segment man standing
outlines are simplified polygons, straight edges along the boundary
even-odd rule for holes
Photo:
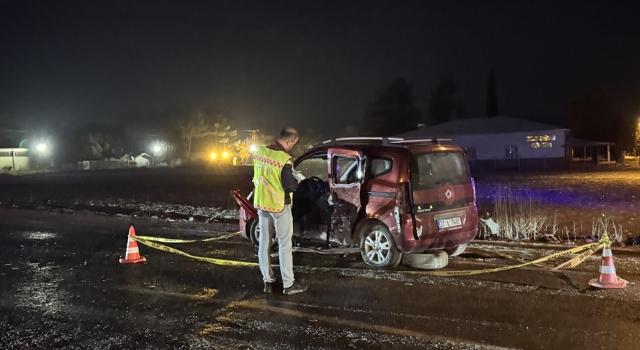
[[[258,210],[260,231],[258,256],[260,268],[263,277],[265,293],[271,293],[273,284],[277,281],[271,265],[269,250],[271,240],[270,227],[274,225],[279,246],[279,260],[284,290],[284,294],[294,294],[303,292],[307,289],[294,280],[292,251],[293,219],[291,211],[292,193],[297,188],[297,181],[293,174],[293,165],[292,158],[288,153],[298,141],[298,134],[295,129],[287,127],[281,131],[280,135],[273,145],[258,147],[253,156],[254,164],[254,175],[253,180],[255,188],[254,205]]]

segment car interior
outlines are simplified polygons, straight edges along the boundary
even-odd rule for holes
[[[327,157],[325,155],[306,159],[296,166],[296,170],[302,172],[306,179],[300,182],[298,188],[294,194],[293,206],[294,232],[299,236],[310,238],[322,232],[327,232],[335,207],[329,203],[330,193],[328,180]],[[333,159],[333,169],[338,176],[336,184],[341,185],[348,185],[357,182],[363,175],[358,169],[358,162],[356,157],[342,157],[338,156]]]

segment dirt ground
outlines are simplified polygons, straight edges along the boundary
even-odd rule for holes
[[[632,237],[637,237],[640,232],[640,168],[593,171],[581,171],[529,174],[485,175],[476,178],[477,204],[482,218],[495,213],[495,200],[497,196],[518,196],[526,200],[530,199],[545,210],[551,221],[556,221],[557,236],[564,236],[568,230],[571,236],[586,237],[592,235],[592,224],[599,219],[609,222],[609,233],[614,222],[619,232],[621,227],[624,235],[623,244],[633,244]],[[551,233],[553,228],[549,227],[547,233]]]
[[[68,213],[92,212],[110,216],[144,217],[168,221],[193,221],[197,222],[220,221],[233,222],[237,217],[237,205],[228,194],[241,180],[251,176],[251,167],[147,169],[61,172],[25,175],[0,175],[0,207],[30,209]],[[594,221],[600,219],[608,222],[610,231],[613,222],[617,231],[623,231],[623,243],[631,244],[630,238],[637,237],[640,232],[640,216],[638,201],[640,197],[640,168],[616,170],[560,172],[554,173],[490,175],[475,176],[479,214],[484,218],[495,214],[495,199],[499,196],[506,197],[511,196],[533,201],[544,211],[549,223],[545,233],[566,239],[588,237],[592,235]]]

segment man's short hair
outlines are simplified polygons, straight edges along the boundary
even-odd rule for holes
[[[281,140],[287,140],[294,139],[292,140],[298,139],[299,136],[297,131],[291,127],[287,127],[282,130],[278,139]]]

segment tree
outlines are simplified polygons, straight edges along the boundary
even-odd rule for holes
[[[188,157],[191,158],[192,152],[192,146],[193,140],[204,136],[209,127],[205,121],[202,111],[195,109],[193,109],[185,123],[184,121],[179,124],[182,134],[182,138],[187,141],[188,145],[187,150]]]
[[[429,114],[431,117],[434,124],[442,123],[451,120],[457,108],[458,103],[455,99],[455,95],[457,91],[457,85],[451,74],[447,74],[442,77],[440,82],[435,90],[431,92],[430,99]]]
[[[212,126],[204,135],[213,137],[213,143],[216,150],[221,146],[219,145],[225,146],[236,143],[235,142],[238,134],[237,130],[232,128],[228,120],[222,114],[218,114],[214,119]]]
[[[240,159],[242,164],[246,164],[251,154],[250,145],[247,139],[242,141],[237,141],[234,145],[237,154]]]
[[[495,75],[493,67],[491,67],[490,74],[488,83],[487,94],[487,117],[496,117],[498,114],[498,103],[496,90],[496,86]]]
[[[616,100],[610,94],[603,90],[596,89],[582,92],[575,98],[568,103],[565,112],[565,125],[570,128],[572,134],[576,137],[596,141],[616,142],[618,150],[628,150],[633,149],[633,141],[636,128],[636,121],[624,117],[623,113]]]
[[[415,129],[420,118],[420,112],[414,105],[415,98],[412,92],[413,85],[409,83],[403,78],[397,78],[387,84],[380,85],[375,91],[375,100],[367,104],[365,111],[365,128],[368,134],[375,135],[394,135]]]

